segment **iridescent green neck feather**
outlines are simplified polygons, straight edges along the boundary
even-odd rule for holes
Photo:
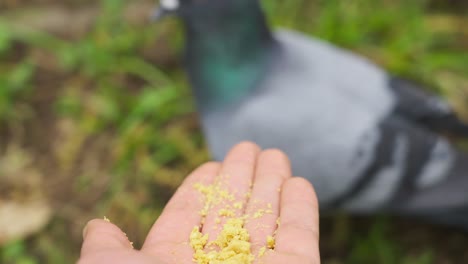
[[[257,0],[239,0],[228,6],[221,5],[210,8],[213,10],[198,10],[199,13],[192,13],[185,20],[187,35],[186,61],[190,77],[200,111],[209,111],[219,107],[226,107],[236,103],[255,91],[256,83],[261,77],[266,68],[269,56],[274,45],[274,41],[258,4]]]

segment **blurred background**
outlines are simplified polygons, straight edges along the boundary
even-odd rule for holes
[[[188,172],[210,158],[200,131],[191,95],[181,66],[180,55],[183,45],[183,37],[179,22],[170,19],[154,25],[148,21],[148,16],[156,1],[138,0],[0,0],[0,263],[72,263],[77,260],[81,243],[81,231],[88,219],[105,216],[124,229],[137,248],[164,205]],[[263,0],[269,19],[274,25],[291,28],[317,36],[363,55],[396,74],[424,84],[443,96],[468,120],[468,0]],[[468,234],[455,230],[387,216],[367,217],[337,216],[321,218],[321,245],[323,264],[353,263],[406,263],[417,264],[440,263],[468,263]]]

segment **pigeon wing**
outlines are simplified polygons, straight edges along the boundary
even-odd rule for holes
[[[389,82],[390,86],[395,94],[397,101],[396,109],[397,113],[403,117],[431,130],[438,133],[447,133],[454,136],[468,137],[468,124],[462,122],[450,106],[442,99],[425,91],[414,83],[401,79],[393,77]]]

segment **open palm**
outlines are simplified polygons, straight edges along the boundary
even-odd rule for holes
[[[230,175],[222,186],[233,193],[237,204],[242,203],[234,211],[235,216],[252,215],[259,209],[259,202],[271,209],[270,213],[249,220],[245,225],[250,235],[251,249],[253,256],[258,256],[261,249],[267,246],[266,237],[275,235],[276,241],[275,249],[267,251],[261,258],[257,258],[256,262],[265,263],[320,263],[318,244],[319,237],[318,224],[318,206],[314,190],[306,180],[292,177],[288,158],[279,150],[268,150],[262,151],[253,143],[242,143],[233,148],[222,163],[211,162],[203,165],[190,174],[174,195],[150,231],[141,250],[134,250],[126,236],[117,226],[103,220],[91,220],[84,231],[84,239],[79,264],[104,263],[133,263],[142,264],[167,263],[192,263],[194,251],[188,241],[194,226],[201,226],[201,233],[209,235],[209,241],[217,237],[220,231],[217,207],[211,208],[203,219],[199,212],[205,207],[202,194],[193,187],[197,182],[206,185],[212,184],[218,175]],[[278,216],[281,222],[277,226]]]

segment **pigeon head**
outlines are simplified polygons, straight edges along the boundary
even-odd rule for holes
[[[169,15],[177,15],[181,14],[181,10],[185,10],[191,1],[187,0],[160,0],[159,3],[159,8],[154,12],[153,16],[154,20],[159,20]]]
[[[154,16],[156,20],[169,16],[174,16],[182,20],[185,30],[185,63],[197,100],[202,111],[220,105],[227,105],[231,103],[238,102],[247,96],[255,88],[254,84],[259,78],[268,55],[273,38],[261,8],[259,0],[160,0],[160,5]]]
[[[174,15],[190,23],[194,23],[202,21],[209,22],[216,22],[218,23],[228,19],[241,18],[247,13],[252,10],[257,11],[259,10],[259,5],[258,0],[160,0],[159,3],[160,3],[159,7],[154,14],[154,18],[157,20],[167,16]]]

